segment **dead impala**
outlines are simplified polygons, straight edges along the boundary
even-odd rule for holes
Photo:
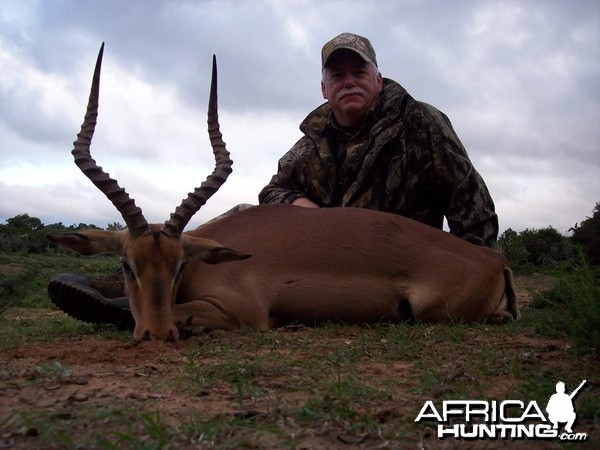
[[[125,290],[135,322],[134,339],[178,339],[177,321],[186,321],[212,329],[263,328],[291,321],[313,324],[325,320],[337,320],[348,323],[415,320],[431,322],[504,320],[519,317],[512,273],[505,258],[494,250],[472,244],[445,232],[397,215],[356,208],[309,209],[290,205],[265,205],[253,207],[184,233],[183,229],[191,218],[225,181],[233,165],[220,133],[217,113],[216,68],[214,58],[208,116],[208,128],[216,164],[214,172],[187,197],[164,224],[148,224],[132,198],[91,159],[90,146],[97,116],[102,47],[98,56],[86,115],[72,152],[77,166],[114,204],[127,224],[127,230],[115,232],[92,230],[50,236],[52,241],[86,255],[111,252],[120,256],[124,270]]]

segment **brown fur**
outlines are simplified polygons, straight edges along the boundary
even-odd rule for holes
[[[74,246],[73,236],[55,241],[87,254],[90,247],[111,251],[121,243],[123,257],[133,274],[125,274],[127,291],[136,325],[134,338],[178,339],[175,321],[189,322],[209,328],[232,329],[243,327],[266,328],[278,323],[296,321],[312,324],[327,320],[337,320],[349,323],[412,320],[439,322],[502,320],[518,317],[512,274],[504,257],[494,250],[474,245],[447,233],[396,215],[354,208],[310,209],[287,205],[265,205],[251,208],[183,234],[179,240],[164,236],[152,225],[153,232],[136,239],[119,233],[92,231],[75,234],[87,236]]]

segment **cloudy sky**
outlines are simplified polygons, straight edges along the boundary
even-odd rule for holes
[[[369,37],[376,49],[382,74],[399,82],[416,98],[434,105],[446,113],[494,197],[502,231],[509,227],[519,231],[551,225],[564,232],[590,214],[600,196],[600,0],[445,1],[441,0],[338,1],[330,0],[215,1],[151,0],[0,0],[0,222],[25,212],[47,223],[92,223],[102,226],[122,219],[107,199],[76,169],[69,152],[84,115],[95,58],[101,43],[105,42],[99,120],[92,148],[93,157],[130,192],[150,222],[163,222],[185,196],[211,172],[214,166],[206,129],[206,111],[212,53],[217,55],[219,66],[219,105],[221,128],[235,164],[228,182],[187,225],[192,228],[238,203],[257,203],[257,194],[275,172],[278,160],[300,137],[298,125],[308,112],[323,102],[320,92],[320,50],[325,41],[346,30]]]

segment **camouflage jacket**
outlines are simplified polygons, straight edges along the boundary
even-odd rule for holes
[[[310,113],[300,126],[304,136],[279,161],[277,173],[259,195],[259,203],[290,203],[300,197],[306,197],[322,207],[362,207],[399,214],[441,229],[445,215],[451,233],[475,243],[495,247],[498,231],[498,223],[493,201],[483,180],[475,169],[447,117],[431,105],[414,100],[401,85],[391,80],[384,78],[384,89],[378,104],[367,116],[356,133],[347,135],[336,127],[329,103],[325,103]]]

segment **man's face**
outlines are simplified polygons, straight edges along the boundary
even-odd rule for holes
[[[323,97],[328,100],[339,125],[343,127],[353,127],[359,124],[369,110],[375,106],[383,87],[383,81],[381,75],[371,64],[365,63],[359,55],[349,50],[339,50],[331,56],[323,73],[323,80],[321,84]]]

